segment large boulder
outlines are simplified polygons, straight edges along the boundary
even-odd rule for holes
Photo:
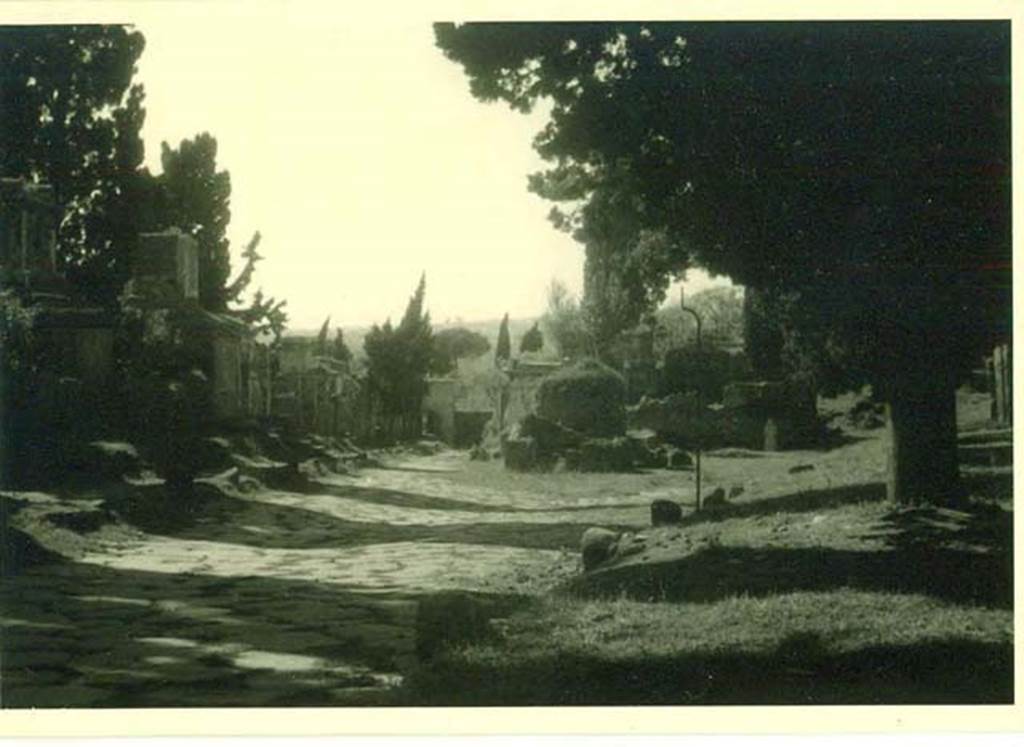
[[[658,526],[679,524],[682,519],[682,510],[679,504],[673,501],[662,499],[657,499],[652,502],[650,508],[652,526]]]
[[[562,369],[544,379],[538,388],[536,396],[538,416],[589,437],[611,437],[624,435],[626,427],[625,400],[625,383],[618,373],[597,361],[585,360]]]
[[[726,497],[726,493],[723,487],[717,486],[707,488],[703,492],[701,506],[703,510],[713,510],[723,508],[729,505]]]
[[[607,529],[598,527],[591,527],[586,530],[582,536],[580,544],[582,560],[584,571],[589,571],[610,559],[615,555],[620,534]]]

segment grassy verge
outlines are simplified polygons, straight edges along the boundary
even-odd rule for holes
[[[709,604],[665,604],[618,600],[591,601],[559,597],[544,599],[509,620],[500,638],[451,650],[422,668],[409,681],[409,698],[424,703],[454,705],[747,704],[1012,703],[1012,614],[1003,610],[958,607],[917,595],[898,595],[841,589],[831,592],[799,592],[764,598],[736,597]]]
[[[990,505],[967,511],[932,509],[895,511],[880,501],[839,502],[825,506],[802,503],[791,512],[708,517],[677,528],[644,531],[644,548],[595,573],[582,576],[495,624],[491,638],[451,648],[420,667],[409,679],[406,695],[409,702],[452,705],[1008,703],[1013,699],[1013,629],[1010,512]]]

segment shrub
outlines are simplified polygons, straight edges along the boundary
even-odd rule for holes
[[[694,344],[669,350],[666,354],[658,393],[660,397],[675,393],[681,393],[691,391],[700,391],[705,402],[718,402],[722,400],[724,385],[734,381],[749,380],[753,373],[745,356],[730,353],[724,350],[706,345],[699,351]]]
[[[537,393],[537,414],[541,417],[589,436],[604,437],[620,435],[625,432],[625,385],[621,376],[610,368],[594,360],[583,360],[548,377],[540,384]]]

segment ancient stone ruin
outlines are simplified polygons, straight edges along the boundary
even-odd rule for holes
[[[757,382],[734,382],[724,386],[722,403],[703,404],[695,393],[675,394],[659,399],[645,398],[627,410],[630,427],[652,430],[662,440],[680,447],[709,449],[729,446],[770,451],[792,448],[814,442],[819,433],[813,391],[790,382]]]

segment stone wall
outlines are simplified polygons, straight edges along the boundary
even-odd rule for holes
[[[759,450],[776,450],[792,448],[811,442],[815,438],[817,423],[813,394],[805,388],[781,382],[736,382],[725,386],[722,404],[699,404],[695,393],[671,395],[661,399],[645,399],[627,410],[630,427],[634,429],[650,429],[669,442],[682,446],[712,448],[731,446]]]

